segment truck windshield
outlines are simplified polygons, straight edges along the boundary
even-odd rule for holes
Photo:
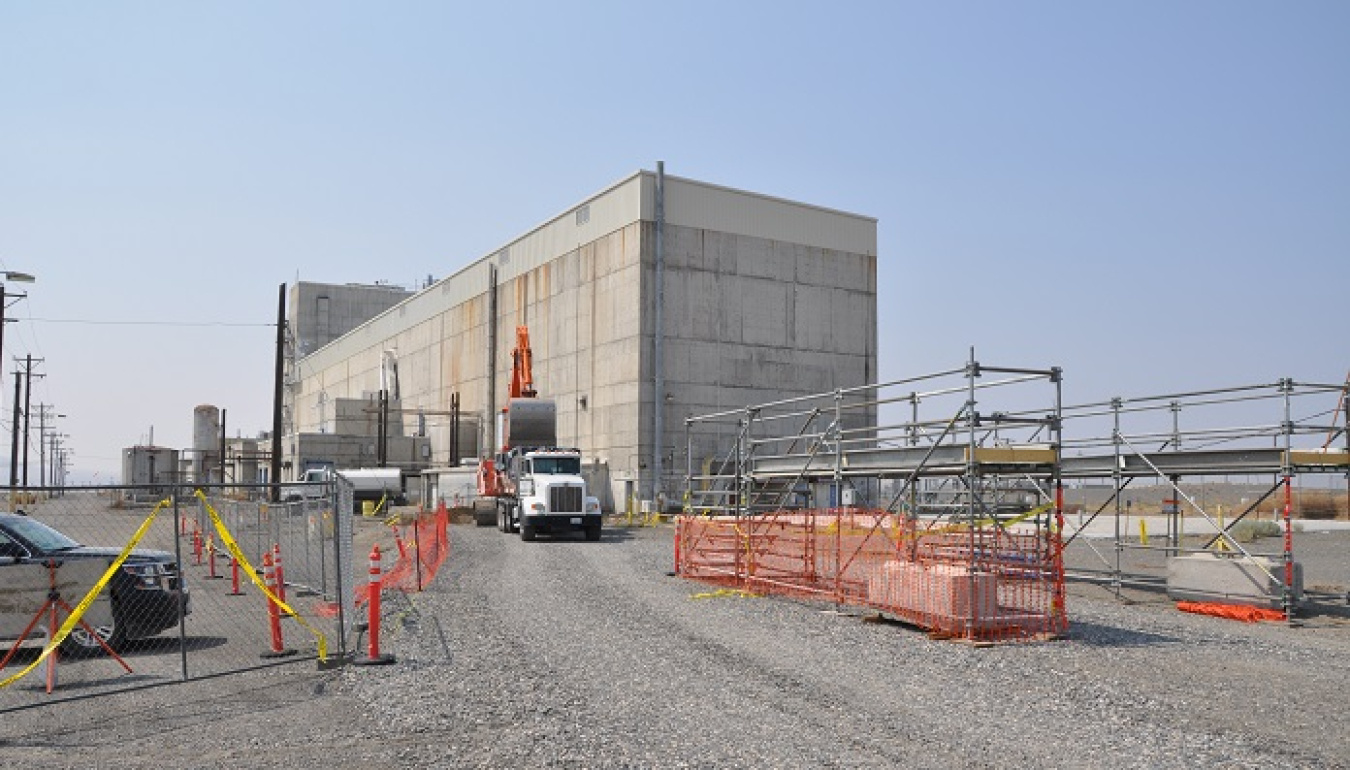
[[[580,475],[580,458],[574,457],[535,457],[532,461],[534,473],[544,475],[558,475],[562,474],[573,475]]]
[[[27,542],[44,554],[77,548],[81,544],[62,533],[32,519],[26,518],[14,518],[8,520],[5,526],[14,537]]]

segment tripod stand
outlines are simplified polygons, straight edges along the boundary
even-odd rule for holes
[[[51,645],[63,623],[65,618],[73,614],[73,609],[62,597],[57,584],[57,570],[62,564],[54,560],[45,561],[48,572],[48,591],[46,600],[33,616],[29,623],[0,662],[0,670],[7,666],[25,640],[44,619],[48,620],[47,635],[47,644]],[[118,662],[128,674],[133,672],[130,666],[96,632],[88,623],[81,619],[78,623],[103,649],[107,654]],[[42,657],[47,659],[46,692],[51,693],[56,685],[56,670],[60,651],[54,646],[49,650],[45,650]]]

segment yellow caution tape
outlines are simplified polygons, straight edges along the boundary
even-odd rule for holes
[[[316,637],[318,656],[321,661],[327,661],[327,641],[324,635],[308,623],[285,602],[281,599],[269,588],[246,558],[214,508],[208,501],[204,493],[199,488],[195,493],[206,509],[217,532],[228,551],[237,561],[241,569],[264,594],[273,603],[286,615],[295,618],[299,624]]]
[[[694,599],[725,598],[727,597],[740,598],[762,598],[762,595],[741,589],[719,589],[715,591],[695,594],[689,598]]]
[[[0,688],[6,687],[30,673],[46,660],[59,646],[80,621],[83,615],[104,589],[143,537],[160,510],[171,503],[166,498],[157,504],[133,535],[121,552],[91,589],[69,615],[53,637],[49,639],[42,652],[36,659],[20,672],[0,682]]]

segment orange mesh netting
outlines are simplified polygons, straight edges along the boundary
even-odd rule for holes
[[[1066,629],[1061,539],[1053,529],[1032,524],[1007,527],[985,522],[971,527],[947,521],[914,520],[880,511],[847,510],[785,511],[742,518],[683,516],[677,522],[675,568],[681,576],[757,592],[836,602],[878,610],[944,636],[989,641],[1007,641],[1050,637]]]
[[[434,513],[419,512],[416,520],[406,533],[401,535],[395,529],[395,536],[402,541],[398,546],[399,556],[393,566],[383,573],[380,583],[382,590],[399,590],[406,593],[417,592],[433,580],[439,568],[448,556],[450,548],[448,533],[448,511],[442,503]],[[369,581],[356,586],[355,594],[357,606],[362,606],[369,599]]]
[[[1197,614],[1201,614],[1253,623],[1263,621],[1284,621],[1286,617],[1285,612],[1278,610],[1249,606],[1218,603],[1194,602],[1177,602],[1177,609],[1183,611]]]

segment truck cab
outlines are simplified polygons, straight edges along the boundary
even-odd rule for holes
[[[582,531],[588,540],[600,540],[602,517],[598,499],[588,494],[586,483],[581,474],[581,455],[578,449],[537,448],[526,450],[514,450],[499,459],[514,494],[498,498],[498,527],[503,531],[519,531],[522,540],[532,541],[538,533],[556,534],[571,531]]]

